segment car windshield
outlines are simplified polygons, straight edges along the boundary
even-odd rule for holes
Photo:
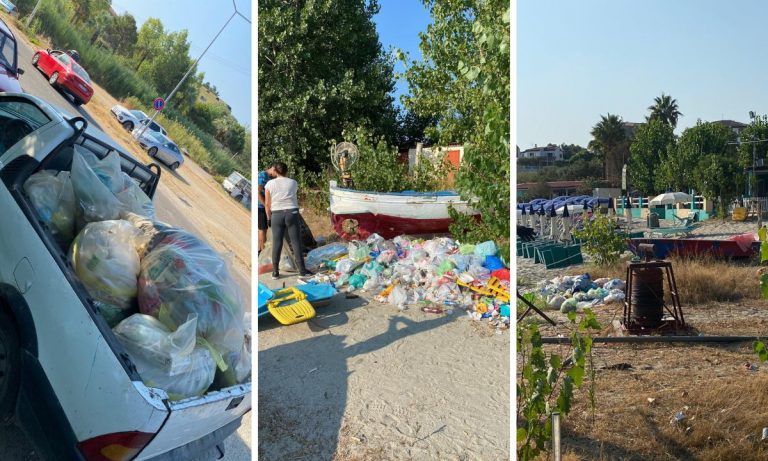
[[[71,58],[66,54],[60,51],[56,51],[51,53],[54,57],[62,63],[67,65],[71,62],[72,62]]]
[[[16,58],[16,43],[14,39],[6,34],[0,34],[0,58],[2,65],[15,74],[17,65]]]
[[[4,98],[0,102],[0,156],[4,154],[7,150],[29,134],[50,122],[50,118],[37,107],[30,102],[16,99]]]
[[[154,122],[152,122],[149,126],[152,130],[159,133],[162,132],[162,128],[157,124]]]
[[[90,80],[89,76],[85,70],[80,66],[76,63],[72,62],[72,68],[77,75],[83,79],[86,83],[90,84]]]
[[[133,115],[139,120],[143,120],[147,118],[147,117],[143,112],[136,110],[129,110],[129,112]]]

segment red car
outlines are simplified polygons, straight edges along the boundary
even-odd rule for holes
[[[93,90],[90,84],[90,78],[86,71],[66,52],[58,50],[39,50],[33,55],[32,64],[40,70],[49,78],[49,83],[53,86],[63,89],[73,97],[76,106],[89,102],[93,94]]]

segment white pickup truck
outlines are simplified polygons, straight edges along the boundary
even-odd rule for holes
[[[123,170],[136,180],[149,197],[153,197],[160,178],[160,169],[155,165],[145,166],[117,148],[100,132],[87,130],[87,121],[80,117],[65,117],[45,102],[28,94],[0,93],[0,421],[17,423],[31,440],[41,458],[48,460],[125,461],[130,460],[182,460],[215,459],[223,456],[223,440],[239,427],[243,415],[251,409],[251,382],[238,385],[183,400],[170,401],[163,390],[146,387],[128,355],[75,275],[65,255],[23,192],[23,184],[30,175],[43,169],[69,170],[74,144],[79,144],[102,158],[114,150],[120,154]]]

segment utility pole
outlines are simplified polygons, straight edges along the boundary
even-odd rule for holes
[[[25,27],[29,27],[42,1],[43,0],[38,0],[35,6],[30,14],[25,21]]]
[[[165,103],[166,105],[192,72],[200,60],[201,59],[230,22],[236,15],[240,16],[250,24],[250,20],[237,10],[235,0],[232,0],[234,9],[233,13],[201,54],[190,67],[176,86],[165,99]],[[148,126],[152,123],[160,111],[156,110],[150,118],[136,134],[136,138],[140,138],[146,130]]]

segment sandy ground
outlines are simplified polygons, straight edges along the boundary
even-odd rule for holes
[[[283,327],[268,316],[260,322],[258,335],[259,395],[259,459],[274,460],[478,460],[489,461],[510,459],[509,433],[510,403],[509,370],[510,338],[508,332],[498,335],[485,324],[472,322],[468,317],[459,314],[438,316],[411,309],[401,312],[392,306],[366,300],[370,294],[360,293],[360,297],[347,299],[345,294],[337,295],[330,306],[318,309],[317,316],[308,322]],[[283,278],[276,282],[263,275],[261,281],[273,288],[295,283],[295,278]]]

